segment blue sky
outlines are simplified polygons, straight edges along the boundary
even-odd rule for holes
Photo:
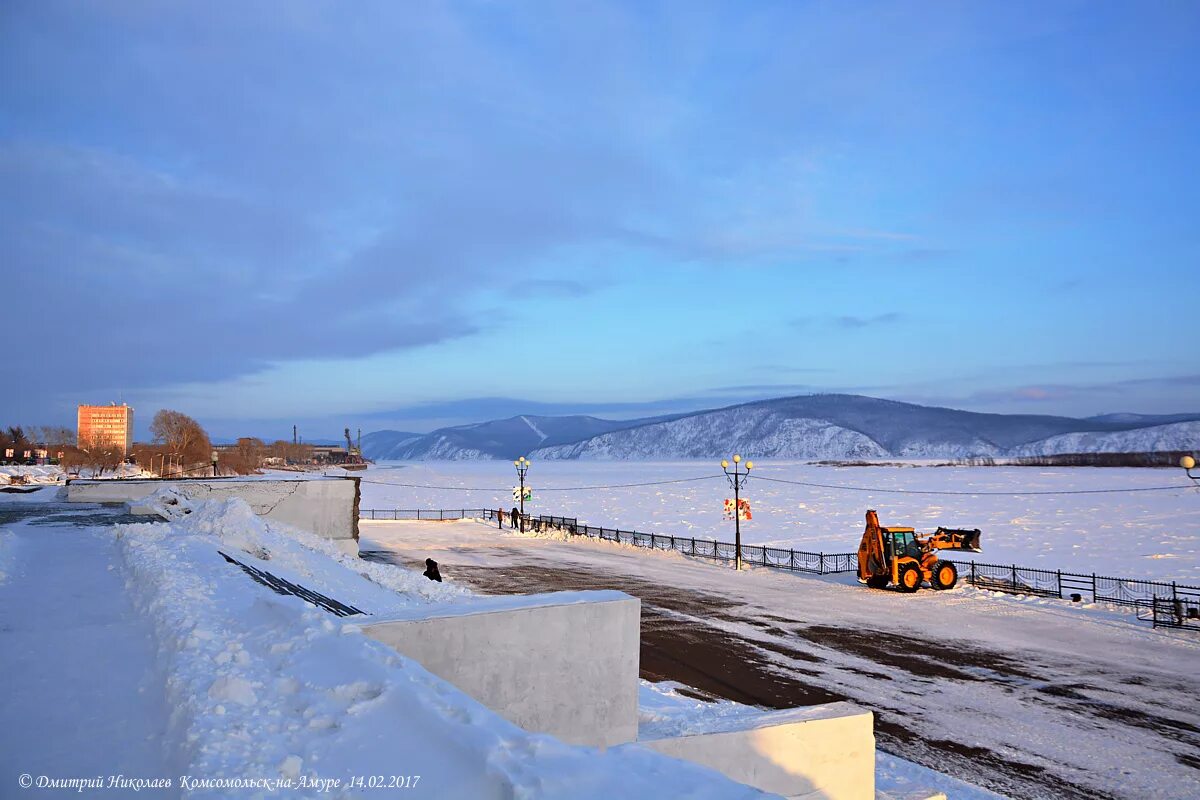
[[[283,436],[296,421],[313,437],[336,436],[342,427],[422,429],[527,411],[626,417],[814,391],[843,391],[986,411],[1075,414],[1200,411],[1200,6],[1193,2],[881,3],[133,3],[7,2],[0,9],[0,236],[7,330],[0,422],[71,423],[76,403],[124,399],[137,407],[142,430],[160,406],[190,412],[219,436]]]

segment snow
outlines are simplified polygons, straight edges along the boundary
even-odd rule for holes
[[[1178,469],[985,467],[826,467],[801,462],[757,461],[743,496],[750,499],[754,519],[742,525],[743,542],[818,552],[851,552],[858,547],[867,508],[878,508],[882,525],[909,525],[925,532],[939,526],[982,529],[982,553],[973,556],[976,561],[1119,577],[1146,578],[1200,585],[1200,490]],[[619,463],[535,462],[526,481],[534,486],[534,500],[525,504],[528,513],[573,517],[593,525],[691,537],[733,540],[732,524],[723,518],[723,500],[733,495],[717,463],[689,462]],[[388,462],[362,473],[362,509],[511,508],[512,467],[494,462]],[[755,476],[823,484],[872,487],[885,490],[1010,492],[1014,495],[930,495],[851,491],[768,482]],[[1178,490],[1114,494],[1044,495],[1018,494],[1023,491],[1070,491],[1178,485]],[[707,476],[711,480],[630,488],[557,492],[553,488],[637,483]],[[408,488],[389,482],[464,488],[443,490]]]
[[[36,484],[58,483],[62,481],[64,474],[60,466],[54,465],[37,466],[15,465],[0,465],[0,485],[11,483],[13,477],[20,476],[24,478],[25,483]]]
[[[639,697],[639,738],[650,738],[692,735],[737,727],[738,722],[764,715],[763,709],[726,700],[702,700],[679,692],[688,688],[674,682],[653,682],[641,680]],[[956,800],[1004,800],[1001,796],[882,751],[876,751],[876,789],[880,800],[898,800],[909,796],[927,798],[931,791],[939,791]]]
[[[0,586],[0,671],[10,678],[0,714],[0,782],[9,787],[19,773],[65,777],[118,774],[192,780],[181,794],[192,799],[230,797],[232,781],[259,781],[259,789],[244,796],[331,797],[376,796],[378,789],[347,787],[351,776],[421,776],[408,797],[562,798],[657,797],[665,791],[694,798],[748,798],[762,795],[706,769],[676,761],[633,745],[598,752],[520,730],[410,660],[358,632],[357,617],[338,618],[295,597],[277,595],[222,558],[221,553],[381,617],[415,608],[472,603],[475,597],[463,586],[430,582],[415,572],[347,557],[322,539],[260,519],[240,500],[202,502],[168,522],[100,526],[95,521],[120,512],[94,507],[17,507],[0,498],[0,554],[7,578]],[[76,518],[80,524],[37,520],[38,511]],[[341,785],[312,788],[319,781],[341,780]]]

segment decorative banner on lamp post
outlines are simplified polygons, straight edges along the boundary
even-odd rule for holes
[[[532,487],[528,485],[524,487],[524,500],[529,501],[533,500]],[[512,496],[514,501],[518,502],[522,500],[520,487],[513,487],[512,492]]]
[[[752,519],[751,507],[747,499],[743,498],[739,498],[737,502],[737,515],[740,520],[747,521]],[[724,502],[724,518],[731,521],[734,517],[734,500],[728,497]]]

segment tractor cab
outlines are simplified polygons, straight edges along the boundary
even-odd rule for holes
[[[922,556],[921,547],[916,539],[914,529],[910,528],[892,527],[881,529],[885,558],[890,565],[894,560],[908,557],[920,561]]]

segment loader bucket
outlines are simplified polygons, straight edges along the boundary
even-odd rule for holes
[[[976,552],[981,552],[980,542],[981,532],[978,528],[973,530],[967,530],[957,531],[956,533],[961,534],[958,549]]]
[[[939,527],[934,538],[940,541],[939,549],[959,550],[981,552],[980,542],[981,534],[980,529],[948,529]]]

